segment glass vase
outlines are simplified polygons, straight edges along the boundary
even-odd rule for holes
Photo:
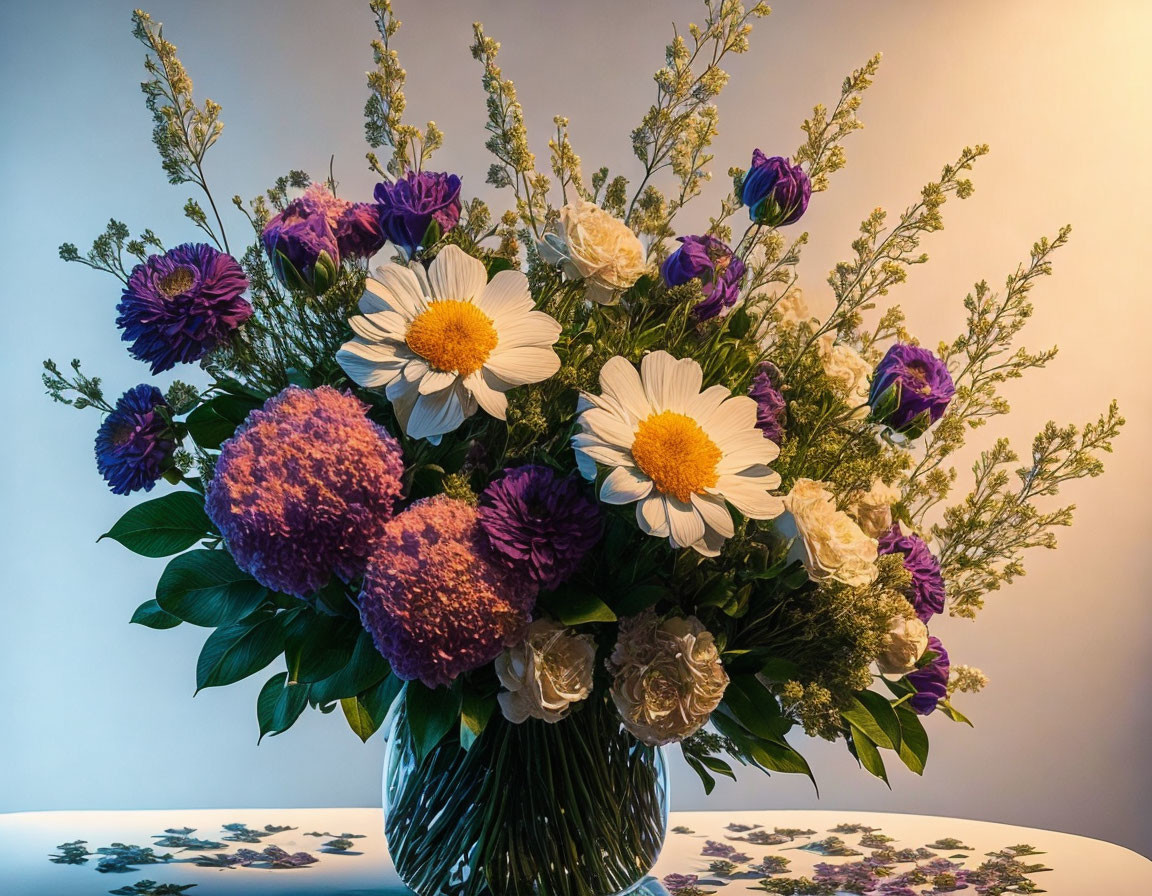
[[[450,733],[420,761],[402,698],[395,701],[386,723],[387,745],[383,777],[383,805],[388,849],[401,879],[419,896],[619,896],[654,884],[644,878],[658,857],[666,835],[669,803],[668,772],[662,750],[641,743],[623,728],[612,705],[597,694],[556,724],[533,720],[517,725],[507,722],[497,708],[481,735],[465,751],[458,738]]]

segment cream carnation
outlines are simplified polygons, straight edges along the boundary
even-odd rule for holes
[[[896,616],[892,622],[884,643],[883,649],[876,661],[879,672],[890,675],[903,675],[913,670],[928,646],[928,630],[925,624],[915,617]]]
[[[561,264],[569,278],[587,280],[588,297],[603,304],[612,303],[615,293],[633,285],[646,270],[645,250],[639,239],[625,223],[615,218],[594,203],[578,198],[560,210],[555,232],[548,233],[538,247],[541,258],[549,264]]]
[[[876,479],[869,491],[858,491],[851,495],[848,504],[848,512],[857,522],[864,533],[869,536],[877,539],[891,529],[893,521],[891,507],[901,499],[901,491],[886,484],[881,479]]]
[[[611,694],[626,729],[645,744],[663,745],[684,739],[703,726],[722,699],[729,680],[723,668],[714,638],[695,617],[673,617],[660,621],[651,609],[621,622],[617,643],[609,663],[614,675]]]
[[[848,403],[854,407],[860,406],[858,412],[862,417],[867,414],[869,408],[865,407],[868,399],[870,380],[873,370],[872,366],[851,347],[843,344],[835,344],[835,333],[827,333],[820,337],[817,344],[820,359],[825,372],[828,377],[842,384]]]
[[[801,557],[813,581],[834,580],[853,587],[861,587],[871,584],[877,577],[877,540],[866,535],[847,513],[837,510],[833,495],[824,489],[821,483],[808,479],[798,479],[783,502],[795,529],[796,541],[802,551]],[[781,519],[781,530],[790,535],[786,517]]]
[[[504,718],[518,725],[530,717],[553,723],[565,717],[572,705],[587,698],[593,686],[593,667],[596,651],[595,642],[590,635],[576,633],[561,624],[545,619],[538,619],[530,625],[522,642],[506,650],[495,660],[495,671],[504,690],[499,693],[498,698]]]
[[[804,298],[802,290],[798,287],[793,287],[786,292],[775,305],[773,309],[779,317],[782,323],[788,326],[794,326],[800,323],[812,320],[811,312]]]

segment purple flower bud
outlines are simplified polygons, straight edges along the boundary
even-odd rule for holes
[[[749,391],[749,396],[757,402],[757,412],[756,427],[762,431],[764,436],[776,444],[780,444],[783,438],[783,423],[786,411],[786,402],[773,380],[780,375],[774,366],[766,362],[761,365]]]
[[[713,236],[680,236],[681,246],[668,256],[660,269],[665,283],[670,287],[684,284],[695,278],[701,280],[705,296],[693,307],[693,314],[699,320],[711,319],[736,303],[745,268],[743,263],[725,243]]]
[[[911,438],[916,438],[943,415],[955,392],[953,381],[945,364],[931,352],[923,348],[898,342],[890,348],[877,367],[872,379],[869,397],[873,420]]]
[[[761,150],[755,149],[750,168],[744,177],[742,189],[742,202],[748,208],[750,217],[754,222],[774,227],[792,224],[799,220],[806,210],[811,194],[811,182],[800,165],[791,165],[787,158],[776,156],[767,158]]]
[[[929,715],[936,709],[939,701],[947,698],[947,686],[950,670],[949,655],[938,638],[929,636],[927,650],[935,654],[928,664],[908,674],[905,679],[916,689],[916,694],[908,700],[910,707],[919,715]]]
[[[377,185],[374,192],[381,229],[387,239],[411,257],[423,243],[431,225],[435,222],[441,235],[451,230],[458,222],[461,210],[460,193],[461,179],[455,174],[410,171],[393,183],[383,182]]]
[[[939,562],[924,541],[914,534],[903,534],[898,523],[894,523],[889,531],[880,536],[878,543],[878,555],[901,553],[904,557],[903,566],[912,578],[907,596],[920,620],[927,623],[932,616],[944,610],[946,590]]]

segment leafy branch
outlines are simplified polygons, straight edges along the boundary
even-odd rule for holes
[[[93,269],[110,273],[126,284],[130,271],[125,263],[124,254],[126,253],[141,262],[146,260],[150,248],[163,253],[163,246],[153,232],[147,229],[136,239],[131,239],[129,228],[123,223],[111,218],[104,232],[96,238],[88,252],[83,257],[73,243],[64,243],[59,248],[59,256],[63,261],[80,263]]]
[[[70,365],[73,372],[72,376],[62,373],[54,361],[48,359],[43,362],[44,372],[41,377],[46,391],[53,401],[80,409],[94,407],[106,413],[111,412],[113,408],[104,397],[100,377],[88,377],[81,370],[81,362],[75,358]],[[69,397],[69,393],[75,393],[75,397]]]

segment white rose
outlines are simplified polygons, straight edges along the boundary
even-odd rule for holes
[[[822,365],[826,374],[843,385],[849,404],[855,407],[863,405],[867,402],[870,382],[873,371],[872,365],[866,361],[851,346],[835,344],[835,333],[827,333],[819,338],[817,346]],[[868,412],[866,407],[859,407],[857,416],[865,416]]]
[[[582,278],[587,281],[589,298],[603,304],[612,303],[617,292],[633,285],[647,269],[644,246],[630,228],[594,203],[578,199],[560,209],[555,232],[546,234],[538,249],[542,259],[549,264],[562,264],[567,275],[573,279]]]
[[[892,622],[883,649],[876,661],[880,673],[891,675],[903,675],[912,671],[928,646],[928,628],[919,618],[898,616]]]
[[[877,539],[890,529],[893,522],[891,508],[902,496],[899,490],[886,484],[877,478],[869,490],[856,492],[849,499],[848,512],[858,523],[866,535]]]
[[[498,697],[503,714],[508,721],[519,725],[529,717],[556,723],[565,716],[572,704],[586,699],[591,692],[596,649],[594,639],[589,635],[575,633],[561,624],[545,619],[538,619],[529,626],[523,642],[504,651],[495,661],[495,670],[503,688]]]
[[[864,587],[877,579],[877,540],[865,534],[846,512],[837,510],[833,495],[824,489],[821,483],[799,478],[783,501],[788,514],[778,519],[778,528],[787,536],[794,527],[796,539],[794,546],[799,546],[800,556],[813,581],[834,580],[853,587]]]

